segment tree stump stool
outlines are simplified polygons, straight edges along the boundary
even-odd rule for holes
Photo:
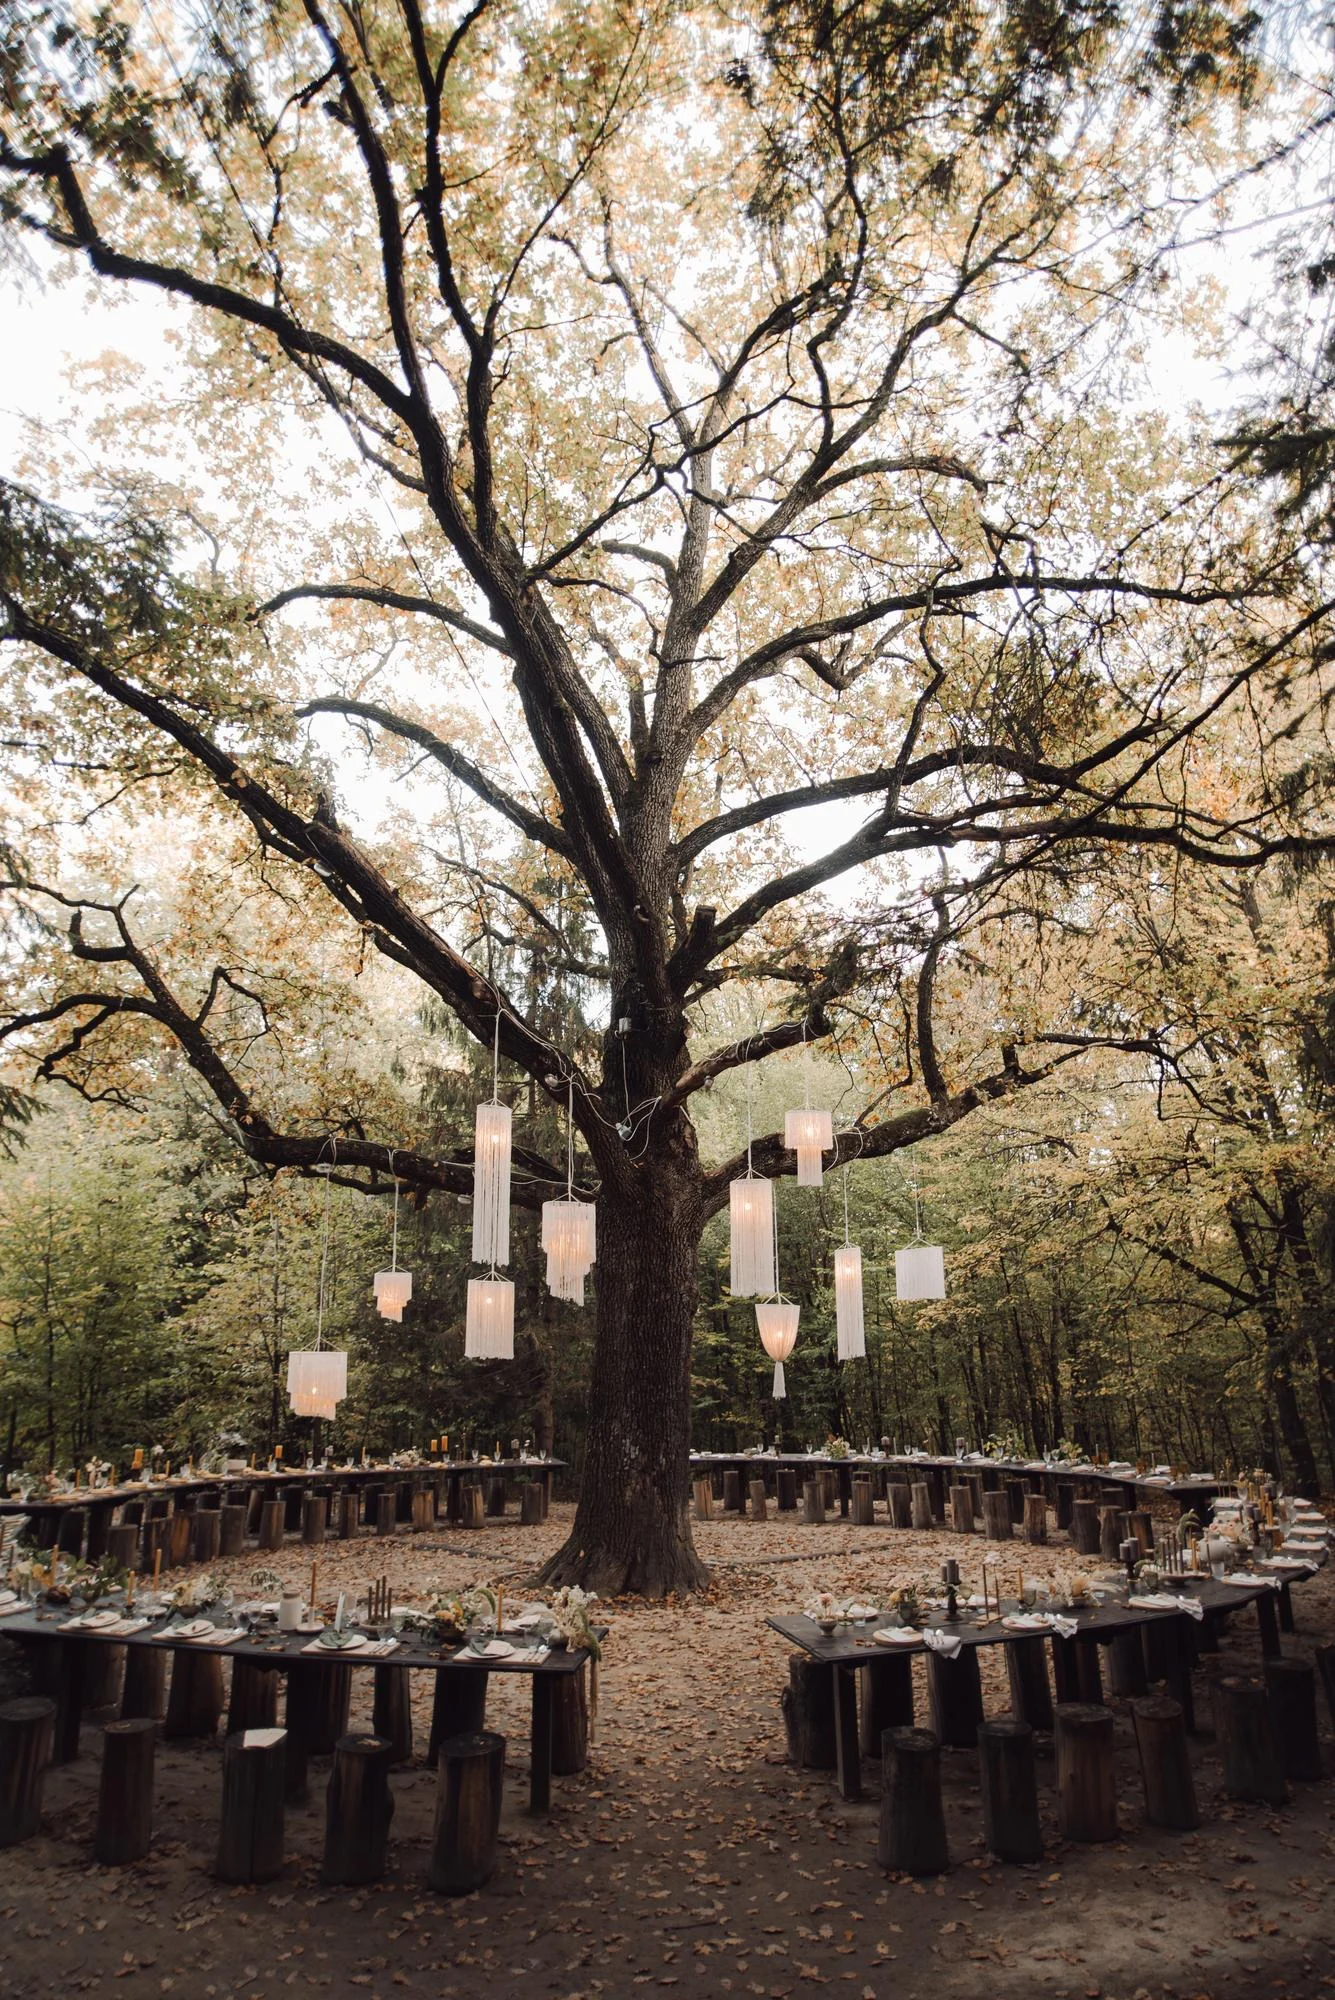
[[[767,1519],[767,1501],[766,1486],[762,1477],[750,1481],[748,1486],[749,1500],[749,1512],[751,1520],[763,1522]]]
[[[888,1488],[888,1501],[892,1526],[897,1529],[909,1530],[913,1523],[912,1499],[910,1488],[902,1482],[892,1482]]]
[[[194,1512],[179,1508],[169,1519],[169,1535],[164,1557],[164,1566],[179,1568],[190,1564],[195,1520]]]
[[[210,1738],[215,1736],[224,1705],[224,1687],[221,1657],[210,1648],[183,1646],[171,1650],[171,1677],[163,1735],[167,1739]]]
[[[806,1481],[804,1485],[804,1521],[810,1525],[822,1525],[825,1521],[825,1508],[822,1489],[820,1481],[814,1478]]]
[[[375,1736],[389,1742],[391,1750],[390,1762],[395,1765],[409,1762],[413,1754],[413,1733],[410,1694],[409,1669],[383,1662],[373,1669],[373,1710],[372,1725]]]
[[[1125,1538],[1125,1511],[1119,1506],[1103,1506],[1098,1509],[1099,1529],[1098,1551],[1102,1559],[1115,1565],[1119,1560],[1121,1543]]]
[[[331,1517],[332,1529],[342,1541],[355,1539],[359,1523],[359,1507],[357,1495],[352,1490],[345,1490],[334,1496],[337,1503]]]
[[[0,1848],[16,1845],[38,1832],[44,1774],[52,1758],[57,1710],[55,1701],[45,1697],[20,1697],[0,1704]]]
[[[940,1740],[928,1730],[898,1728],[885,1731],[882,1746],[882,1788],[877,1854],[880,1865],[889,1872],[923,1875],[942,1872],[950,1865],[941,1792]]]
[[[882,1658],[873,1658],[860,1668],[861,1692],[859,1727],[859,1742],[861,1754],[879,1760],[884,1733],[889,1729],[915,1726],[912,1660],[888,1654]]]
[[[852,1519],[855,1526],[873,1526],[875,1521],[874,1487],[870,1478],[859,1477],[854,1479],[852,1487]]]
[[[395,1534],[397,1515],[397,1494],[393,1489],[381,1490],[376,1496],[375,1509],[375,1533],[381,1537],[389,1537]],[[480,1485],[474,1483],[465,1488],[464,1497],[467,1503],[461,1525],[468,1527],[481,1526],[484,1518],[483,1496]]]
[[[335,1747],[333,1767],[326,1793],[325,1845],[320,1874],[322,1882],[335,1886],[359,1886],[382,1879],[386,1871],[388,1836],[395,1805],[388,1782],[392,1756],[392,1743],[377,1735],[351,1733],[340,1738]]]
[[[1327,1706],[1333,1726],[1335,1723],[1335,1644],[1321,1644],[1315,1650],[1315,1663],[1324,1687]]]
[[[725,1468],[723,1474],[723,1505],[725,1513],[741,1514],[742,1510],[740,1475],[736,1468]]]
[[[930,1531],[933,1525],[933,1516],[930,1486],[925,1482],[920,1481],[912,1484],[910,1488],[910,1519],[913,1530]]]
[[[211,1563],[218,1559],[220,1552],[221,1526],[219,1509],[207,1508],[198,1510],[193,1517],[193,1526],[191,1540],[192,1560],[197,1563]]]
[[[85,1668],[83,1700],[86,1711],[119,1709],[127,1650],[125,1646],[101,1642],[89,1647]]]
[[[543,1500],[543,1488],[540,1484],[530,1481],[521,1488],[521,1525],[540,1525],[544,1517]],[[707,1482],[697,1482],[697,1489],[703,1485],[708,1491]],[[708,1515],[699,1518],[710,1518]]]
[[[125,1865],[140,1860],[150,1851],[152,1830],[154,1773],[157,1724],[150,1718],[140,1718],[109,1723],[103,1732],[103,1752],[94,1840],[94,1855],[99,1864],[111,1866]]]
[[[307,1657],[293,1659],[287,1665],[286,1730],[304,1749],[308,1757],[331,1754],[339,1740],[347,1734],[352,1670],[348,1662]]]
[[[964,1484],[955,1484],[950,1487],[949,1497],[952,1527],[955,1532],[972,1534],[974,1527],[974,1516],[972,1492],[969,1486]]]
[[[795,1511],[798,1503],[796,1470],[789,1466],[780,1466],[777,1471],[777,1503],[780,1511],[788,1512]]]
[[[281,1549],[284,1537],[284,1503],[280,1500],[265,1500],[261,1508],[257,1544],[259,1551],[269,1551]]]
[[[432,1890],[448,1895],[467,1894],[486,1884],[495,1869],[503,1790],[506,1739],[488,1731],[456,1734],[442,1742],[438,1760],[438,1792],[428,1880]]]
[[[131,1572],[137,1570],[142,1529],[138,1523],[124,1523],[111,1528],[108,1537],[108,1556],[122,1571]]]
[[[984,1835],[989,1850],[1003,1862],[1030,1863],[1041,1860],[1043,1850],[1039,1815],[1034,1730],[1027,1722],[1003,1718],[981,1723],[978,1732]]]
[[[1223,1676],[1213,1682],[1213,1702],[1216,1737],[1223,1758],[1225,1791],[1239,1799],[1261,1800],[1276,1806],[1284,1804],[1289,1796],[1265,1686],[1239,1677]]]
[[[983,1513],[985,1536],[988,1541],[1004,1541],[1013,1539],[1013,1522],[1008,1495],[1004,1492],[985,1491],[983,1497]]]
[[[167,1653],[164,1649],[146,1644],[128,1646],[120,1709],[120,1720],[144,1718],[160,1721],[165,1713]]]
[[[552,1774],[561,1776],[578,1774],[587,1767],[589,1723],[587,1662],[577,1671],[554,1680],[552,1694]]]
[[[1113,1753],[1114,1719],[1110,1710],[1098,1704],[1058,1702],[1054,1711],[1059,1825],[1064,1839],[1089,1843],[1115,1839],[1118,1833]]]
[[[428,1750],[428,1763],[437,1765],[441,1747],[446,1740],[457,1735],[483,1733],[489,1677],[485,1669],[437,1669]]]
[[[953,1659],[932,1651],[927,1654],[930,1729],[941,1744],[956,1748],[975,1748],[977,1741],[977,1731],[984,1717],[977,1647],[963,1646]]]
[[[280,1728],[263,1728],[230,1735],[224,1740],[222,1794],[215,1874],[223,1881],[233,1883],[264,1883],[277,1877],[283,1866],[286,1783],[286,1733]]]
[[[1048,1537],[1047,1503],[1043,1494],[1030,1492],[1025,1495],[1023,1524],[1026,1542],[1032,1545],[1046,1545]]]
[[[1286,1778],[1309,1782],[1321,1779],[1322,1771],[1317,1722],[1315,1668],[1307,1662],[1291,1658],[1271,1658],[1264,1661],[1264,1677],[1273,1728],[1279,1749],[1281,1767]]]
[[[708,1521],[714,1519],[712,1482],[707,1478],[698,1478],[693,1481],[692,1489],[695,1518],[700,1521]]]
[[[470,1530],[483,1528],[485,1520],[485,1506],[481,1487],[475,1480],[462,1484],[459,1495],[460,1507],[459,1527]],[[377,1532],[381,1534],[393,1533],[392,1496],[381,1495],[380,1500],[380,1511],[377,1518]],[[389,1503],[388,1525],[384,1525],[384,1503],[388,1497]]]
[[[1129,1698],[1144,1696],[1149,1692],[1140,1628],[1132,1628],[1111,1637],[1106,1649],[1109,1691],[1118,1697]]]
[[[1095,1555],[1099,1553],[1100,1538],[1099,1505],[1095,1500],[1079,1499],[1073,1503],[1070,1530],[1071,1539],[1078,1552],[1087,1555]]]
[[[169,1566],[169,1549],[170,1521],[165,1517],[152,1517],[145,1521],[142,1531],[139,1568],[142,1573],[151,1574],[156,1566]]]
[[[1147,1819],[1151,1824],[1182,1831],[1195,1830],[1200,1821],[1188,1751],[1184,1716],[1181,1704],[1167,1695],[1143,1695],[1131,1703],[1144,1789]]]
[[[301,1539],[304,1545],[319,1546],[325,1542],[327,1522],[327,1499],[323,1494],[309,1493],[303,1497],[301,1520]]]
[[[219,1542],[218,1553],[223,1559],[240,1555],[244,1550],[247,1526],[248,1510],[244,1505],[226,1505],[219,1510]]]
[[[1049,1732],[1053,1729],[1053,1704],[1047,1669],[1046,1644],[1042,1636],[1011,1637],[1004,1642],[1011,1708],[1016,1719],[1025,1722],[1034,1729]]]
[[[1056,1700],[1058,1704],[1102,1705],[1103,1696],[1098,1644],[1091,1635],[1081,1635],[1070,1639],[1054,1636],[1052,1646]]]
[[[226,1732],[230,1735],[241,1733],[248,1729],[271,1728],[277,1726],[281,1670],[277,1667],[237,1658],[232,1664],[231,1683]]]
[[[781,1704],[786,1729],[789,1758],[798,1768],[828,1770],[838,1766],[832,1668],[802,1652],[789,1657],[789,1686],[782,1691]]]

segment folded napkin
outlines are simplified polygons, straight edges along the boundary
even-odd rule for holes
[[[1263,1586],[1278,1590],[1281,1586],[1279,1578],[1241,1573],[1232,1573],[1218,1580],[1233,1587],[1248,1587]]]
[[[118,1614],[113,1611],[90,1611],[65,1620],[61,1630],[100,1630],[105,1629],[118,1622]]]
[[[186,1634],[187,1642],[202,1646],[213,1646],[220,1647],[236,1643],[246,1638],[246,1631],[243,1627],[229,1628],[214,1627],[205,1633]]]
[[[15,1591],[8,1589],[0,1590],[0,1606],[7,1606],[12,1605],[18,1601],[18,1595]]]
[[[145,1629],[150,1621],[145,1617],[122,1617],[115,1624],[106,1628],[108,1636],[124,1637]]]
[[[961,1650],[961,1640],[957,1635],[938,1628],[927,1627],[922,1630],[921,1635],[923,1642],[930,1650],[947,1658],[954,1658]]]
[[[0,1605],[0,1618],[6,1617],[20,1613],[28,1608],[25,1602],[17,1600],[12,1602]]]
[[[1319,1566],[1311,1560],[1284,1556],[1274,1556],[1262,1560],[1262,1567],[1269,1569],[1282,1569],[1288,1571],[1301,1571],[1305,1574],[1314,1574]]]
[[[1204,1620],[1204,1607],[1195,1597],[1184,1597],[1164,1592],[1152,1594],[1131,1596],[1127,1601],[1131,1607],[1183,1612],[1199,1622]]]

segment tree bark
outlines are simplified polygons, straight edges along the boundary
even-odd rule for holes
[[[666,1142],[652,1121],[645,1135],[645,1158],[624,1184],[604,1185],[597,1202],[596,1324],[584,1473],[572,1533],[543,1570],[544,1581],[575,1584],[609,1595],[631,1592],[653,1597],[700,1588],[707,1574],[693,1547],[688,1515],[690,1423],[690,1354],[697,1285],[697,1249],[703,1218],[694,1159],[694,1133],[683,1118]],[[662,1156],[675,1141],[678,1157]]]

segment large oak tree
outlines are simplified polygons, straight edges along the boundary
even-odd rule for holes
[[[1071,897],[1111,843],[1243,871],[1319,831],[1293,810],[1282,724],[1303,721],[1331,610],[1303,549],[1252,512],[1244,472],[1153,413],[1132,340],[1166,306],[1165,246],[1253,147],[1246,102],[1266,104],[1242,9],[917,5],[735,12],[594,1],[587,7],[277,0],[262,8],[9,8],[0,163],[10,236],[186,307],[196,476],[158,474],[79,518],[16,486],[5,492],[3,582],[20,761],[58,737],[67,763],[137,787],[182,788],[246,831],[256,883],[279,901],[318,894],[559,1108],[569,1096],[598,1205],[597,1325],[583,1494],[556,1576],[655,1592],[698,1581],[684,1503],[698,1238],[745,1159],[700,1160],[691,1101],[719,1075],[829,1036],[858,1051],[862,1091],[833,1159],[890,1154],[1049,1074],[1097,1036],[1060,1012],[1027,1037],[999,1018],[990,1051],[938,1052],[935,989],[969,915],[1019,875]],[[268,1021],[264,973],[227,959],[175,972],[123,899],[95,909],[16,857],[10,888],[30,918],[70,898],[67,964],[7,1024],[45,1073],[96,1093],[98,1049],[137,1027],[178,1044],[251,1156],[275,1169],[327,1166],[331,1133],[267,1095],[248,1053]],[[473,939],[337,790],[332,721],[413,756],[495,820],[505,839],[435,859],[480,915]],[[338,1169],[361,1184],[470,1192],[470,1148],[424,1154],[351,1120],[336,1132]],[[1252,732],[1253,782],[1240,812],[1194,780],[1192,740],[1224,719]],[[714,1046],[710,1010],[733,985],[763,993],[771,1019]],[[535,1204],[562,1185],[562,1167],[521,1144],[518,1198]],[[1265,146],[1291,144],[1305,107],[1266,109]],[[555,1028],[537,1018],[542,979],[578,994]],[[759,1173],[792,1171],[778,1132],[751,1148]],[[215,561],[198,564],[198,525],[210,508]],[[507,977],[524,939],[543,974]]]

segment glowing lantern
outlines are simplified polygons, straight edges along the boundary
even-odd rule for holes
[[[915,1244],[897,1251],[895,1257],[897,1300],[902,1301],[941,1299],[946,1296],[943,1249],[939,1246]]]
[[[472,1261],[493,1266],[509,1263],[509,1221],[511,1153],[511,1110],[495,1100],[476,1106],[475,1127],[475,1175],[472,1224]]]
[[[796,1340],[800,1308],[797,1304],[777,1299],[756,1304],[757,1325],[765,1352],[775,1363],[772,1394],[775,1400],[786,1398],[786,1389],[783,1363],[792,1352]]]
[[[846,1243],[834,1252],[837,1358],[842,1362],[864,1357],[866,1353],[862,1277],[862,1257],[860,1248]]]
[[[785,1115],[785,1146],[797,1152],[797,1181],[799,1186],[818,1187],[822,1182],[822,1153],[833,1148],[832,1114],[827,1110],[814,1109],[809,1106],[788,1111]]]
[[[547,1283],[554,1296],[579,1305],[584,1304],[584,1280],[595,1258],[596,1229],[594,1204],[567,1199],[544,1202],[542,1209],[541,1244],[547,1255]]]
[[[737,1297],[767,1297],[776,1293],[773,1186],[768,1179],[749,1176],[730,1183],[730,1209],[731,1293]]]
[[[335,1418],[338,1402],[347,1396],[347,1352],[315,1350],[290,1352],[288,1358],[287,1386],[292,1412],[301,1417]]]
[[[373,1280],[373,1289],[379,1313],[387,1320],[402,1322],[404,1308],[412,1297],[412,1278],[410,1272],[398,1270],[397,1253],[399,1184],[396,1176],[394,1186],[394,1200],[391,1266],[387,1271],[375,1272]],[[390,1160],[392,1169],[393,1156],[391,1152]]]
[[[494,1275],[484,1278],[472,1278],[468,1282],[464,1358],[509,1360],[514,1358],[514,1287],[512,1282]]]

